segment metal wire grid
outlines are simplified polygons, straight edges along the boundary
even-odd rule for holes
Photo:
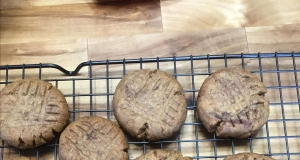
[[[296,155],[300,156],[300,151],[295,152],[291,152],[289,144],[290,140],[300,140],[300,134],[291,136],[287,135],[287,122],[300,122],[300,118],[285,118],[285,114],[284,105],[293,105],[298,106],[298,113],[300,109],[300,101],[298,79],[297,73],[300,73],[300,71],[297,67],[296,60],[300,57],[300,53],[273,53],[259,54],[233,54],[215,55],[193,56],[158,58],[150,58],[130,59],[116,60],[94,61],[83,62],[73,71],[68,71],[62,67],[54,64],[34,64],[10,65],[0,66],[0,70],[5,70],[5,80],[1,79],[0,84],[6,85],[10,83],[9,78],[11,70],[16,69],[22,70],[22,74],[20,78],[24,78],[26,73],[25,70],[32,68],[38,69],[38,78],[41,79],[43,74],[42,70],[45,68],[54,68],[71,77],[62,76],[62,78],[48,79],[46,80],[53,82],[59,89],[59,82],[66,81],[72,82],[72,94],[64,95],[67,97],[72,97],[73,101],[72,102],[73,105],[70,111],[71,115],[71,120],[73,121],[77,118],[75,113],[82,112],[86,112],[92,115],[96,112],[103,112],[107,114],[107,118],[110,119],[113,113],[110,104],[110,98],[108,98],[114,94],[109,92],[110,79],[120,79],[123,77],[110,76],[109,67],[111,65],[121,65],[123,68],[123,75],[127,73],[126,65],[131,64],[139,64],[139,68],[135,69],[142,69],[144,63],[156,63],[156,68],[159,69],[162,62],[172,62],[174,66],[173,75],[176,79],[181,76],[187,76],[191,77],[192,85],[190,90],[183,90],[186,92],[192,93],[192,101],[187,107],[187,109],[193,112],[194,122],[186,122],[184,126],[190,125],[194,127],[195,136],[188,140],[182,140],[179,132],[176,139],[164,140],[150,143],[145,141],[140,141],[128,139],[128,144],[133,144],[142,145],[143,152],[146,152],[147,145],[154,144],[158,144],[162,150],[167,143],[177,143],[177,150],[179,151],[183,150],[181,144],[185,142],[195,145],[195,152],[191,157],[194,159],[215,159],[215,160],[226,157],[227,155],[218,154],[217,145],[218,141],[226,141],[231,143],[231,154],[236,154],[235,147],[235,143],[239,140],[227,138],[229,139],[217,137],[213,134],[212,138],[199,139],[198,136],[199,124],[201,127],[202,123],[197,120],[195,106],[197,93],[200,89],[195,87],[195,76],[202,75],[208,76],[212,73],[211,64],[211,60],[220,59],[224,59],[224,67],[228,67],[228,60],[233,59],[241,59],[241,67],[245,68],[245,59],[255,59],[259,61],[258,66],[259,70],[252,70],[252,72],[260,75],[261,81],[264,81],[264,73],[276,73],[277,77],[278,85],[272,86],[267,86],[268,89],[275,89],[279,90],[279,94],[280,102],[271,102],[270,105],[274,107],[280,107],[282,119],[269,119],[265,126],[267,136],[259,137],[254,136],[247,139],[249,146],[249,152],[253,152],[253,147],[252,143],[254,140],[263,139],[267,141],[267,152],[265,155],[273,156],[276,160],[276,156],[286,156],[287,160],[291,160],[291,156]],[[75,110],[75,96],[88,96],[90,99],[90,103],[89,110]],[[89,80],[90,94],[75,95],[75,85],[78,80]],[[276,136],[270,136],[269,125],[270,122],[283,122],[284,135]],[[107,106],[105,110],[97,110],[93,109],[93,98],[96,96],[107,96]],[[106,94],[93,94],[93,81],[98,79],[106,80]],[[280,153],[272,152],[272,146],[269,141],[273,139],[284,139],[285,143],[285,151]],[[297,101],[288,102],[284,102],[282,89],[291,88],[296,89]],[[201,142],[213,142],[213,156],[207,156],[201,155],[201,151],[199,148]],[[40,159],[40,149],[43,147],[52,147],[54,150],[54,160],[57,160],[58,148],[58,138],[56,137],[54,141],[43,146],[36,148],[36,159]],[[281,73],[294,73],[295,85],[285,86],[281,85]],[[190,74],[185,74],[177,73],[177,63],[181,61],[190,62]],[[280,58],[292,58],[292,70],[280,70]],[[270,70],[263,70],[262,59],[275,59],[276,63],[276,69]],[[197,59],[201,62],[207,61],[207,72],[194,72],[194,63]],[[93,66],[105,66],[105,76],[93,77]],[[84,67],[88,67],[89,71],[88,77],[84,78],[76,78],[76,74]],[[0,148],[1,153],[0,158],[4,160],[4,150],[12,147],[8,146],[2,141]],[[20,149],[18,153],[21,157],[25,151]],[[136,157],[130,157],[130,159],[134,159]]]

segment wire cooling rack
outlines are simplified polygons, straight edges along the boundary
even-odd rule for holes
[[[269,53],[259,54],[234,54],[212,55],[193,56],[158,58],[147,58],[115,60],[93,61],[84,62],[78,65],[74,71],[69,71],[59,65],[53,64],[34,64],[12,65],[0,66],[0,85],[1,89],[8,84],[15,80],[29,77],[33,77],[45,80],[53,84],[63,92],[69,104],[70,112],[70,121],[73,121],[82,116],[91,115],[96,115],[104,117],[116,122],[114,118],[111,106],[111,102],[116,85],[125,74],[133,70],[145,68],[156,69],[160,69],[173,75],[183,86],[188,104],[188,113],[186,121],[179,133],[168,139],[150,143],[145,141],[140,141],[128,136],[129,149],[128,152],[131,160],[150,149],[171,149],[181,151],[184,156],[189,156],[195,159],[224,159],[226,156],[243,152],[254,152],[270,156],[276,159],[281,159],[296,160],[300,159],[300,116],[299,111],[300,107],[299,86],[300,66],[296,64],[300,62],[300,53]],[[197,94],[202,83],[211,73],[218,69],[232,66],[245,68],[258,76],[264,82],[268,89],[266,96],[270,99],[270,116],[268,121],[262,128],[258,134],[246,139],[236,139],[215,137],[216,135],[207,132],[197,117],[195,107]],[[0,159],[9,159],[14,156],[20,157],[24,156],[39,159],[58,159],[58,137],[46,145],[34,149],[24,150],[16,149],[0,141]]]

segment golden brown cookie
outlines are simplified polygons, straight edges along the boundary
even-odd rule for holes
[[[246,153],[241,153],[229,156],[224,159],[225,160],[276,160],[272,158],[273,157],[265,156],[255,153],[250,153],[244,152]]]
[[[224,137],[245,138],[257,133],[267,120],[269,116],[269,102],[265,95],[267,92],[265,85],[253,74],[241,68],[227,68],[225,69],[221,69],[215,72],[206,79],[202,85],[198,94],[197,105],[197,113],[206,129],[210,132],[216,132],[217,136]]]
[[[104,118],[97,116],[86,116],[78,119],[69,125],[63,132],[60,137],[59,146],[59,156],[60,160],[79,160],[83,159],[116,160],[128,160],[129,158],[126,152],[128,148],[128,144],[124,134],[118,126],[113,122]]]
[[[63,94],[54,86],[52,84],[42,80],[36,79],[24,79],[22,80],[18,80],[8,85],[1,90],[0,95],[1,99],[0,104],[0,118],[1,122],[0,126],[1,138],[10,145],[23,149],[36,147],[44,144],[51,140],[55,137],[54,132],[61,132],[69,118],[69,112],[66,100]]]
[[[185,120],[187,112],[186,105],[186,99],[182,87],[177,80],[167,73],[159,70],[152,71],[148,69],[140,70],[129,73],[119,82],[114,95],[112,104],[115,116],[118,122],[123,129],[132,136],[141,139],[145,139],[151,141],[167,138],[179,131]]]
[[[156,149],[158,150],[153,150],[149,151],[142,155],[136,158],[135,160],[192,160],[192,158],[188,157],[183,157],[183,156],[180,152],[172,150],[164,150]]]

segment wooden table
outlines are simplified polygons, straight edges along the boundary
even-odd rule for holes
[[[1,32],[0,47],[0,65],[51,63],[58,64],[69,70],[74,70],[79,63],[90,60],[98,60],[149,57],[165,57],[216,54],[232,53],[283,52],[300,52],[300,0],[286,0],[282,1],[270,0],[261,1],[257,0],[242,1],[234,0],[138,0],[109,1],[93,0],[63,0],[59,1],[37,0],[0,0],[1,4],[0,21]],[[285,111],[290,117],[299,120],[288,123],[286,127],[291,134],[299,136],[300,120],[298,105],[285,106]],[[202,143],[200,150],[202,156],[214,156],[214,143]],[[281,123],[270,123],[269,128],[273,136],[282,136],[284,129]],[[65,76],[54,70],[43,70],[42,79],[66,78]],[[286,150],[284,141],[275,139],[271,144],[273,148],[272,153],[280,153]],[[266,74],[263,79],[267,86],[278,86],[277,74]],[[253,144],[255,152],[268,154],[268,147],[265,140]],[[281,76],[281,81],[287,86],[295,86],[294,72]],[[217,148],[218,155],[225,155],[232,154],[230,144],[219,144]],[[283,89],[284,101],[297,101],[297,92]],[[300,138],[289,141],[290,152],[300,153]],[[89,92],[89,83],[81,82],[76,83],[76,94]],[[257,69],[259,63],[257,59],[245,59],[245,68],[251,70]],[[12,148],[3,150],[4,160],[15,157],[20,151]],[[59,83],[59,87],[65,95],[72,94],[72,83]],[[280,59],[280,69],[293,69],[291,58]],[[93,86],[93,91],[107,90],[106,81],[94,81]],[[282,119],[280,107],[271,107],[270,119]],[[178,63],[177,71],[186,74],[190,73],[190,63]],[[122,76],[123,67],[111,65],[109,70],[111,75]],[[235,147],[236,153],[249,150],[249,144],[245,144],[242,139]],[[263,61],[263,69],[277,69],[273,58]],[[90,99],[82,97],[74,102],[83,109],[89,106]],[[44,160],[53,159],[53,149],[40,152],[40,159]],[[20,70],[10,71],[8,82],[22,78]],[[195,72],[207,72],[207,63],[194,63]],[[280,99],[278,90],[267,93],[269,100],[277,103]],[[141,153],[141,146],[131,146],[129,152],[132,159]],[[160,68],[172,74],[174,73],[174,67],[172,63],[163,63]],[[189,148],[189,143],[181,150],[184,154],[194,156],[195,148]],[[105,75],[105,67],[97,66],[94,70],[93,76]],[[224,67],[224,61],[212,61],[212,71]],[[98,98],[93,102],[101,108],[107,106],[107,99]],[[195,90],[199,89],[206,76],[200,76],[195,79]],[[26,70],[26,77],[38,77],[38,69]],[[191,86],[191,79],[179,78],[185,89]],[[36,157],[36,150],[25,150],[21,153],[29,157]],[[190,138],[190,127],[185,127],[181,133],[183,138]],[[74,77],[89,77],[89,71],[87,67],[82,69],[79,75]],[[241,66],[241,60],[229,60],[227,66]],[[113,93],[115,87],[119,80],[111,80],[109,91]],[[127,71],[139,69],[139,65],[128,65]],[[1,69],[0,74],[1,83],[5,81],[6,73]],[[293,160],[300,159],[300,155],[296,154],[289,157]],[[156,64],[143,65],[148,68],[156,68]],[[283,155],[276,155],[276,159],[288,159]],[[194,113],[189,112],[188,118],[192,119]],[[72,98],[67,98],[68,102],[73,106]],[[200,134],[199,139],[206,138],[208,136]],[[300,65],[299,58],[296,58],[296,65]],[[267,135],[264,130],[260,136]],[[174,149],[171,145],[164,147]],[[206,135],[204,128],[200,128]],[[5,84],[1,84],[2,89]]]

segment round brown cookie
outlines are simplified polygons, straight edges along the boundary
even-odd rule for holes
[[[60,160],[79,160],[83,159],[116,160],[128,160],[129,158],[126,152],[128,148],[128,144],[124,134],[119,127],[113,122],[104,118],[96,116],[90,116],[84,117],[78,119],[69,125],[63,132],[60,137],[59,146],[59,156]]]
[[[200,89],[197,101],[197,113],[205,127],[210,132],[216,132],[217,136],[224,137],[245,138],[257,133],[267,120],[269,116],[269,100],[264,96],[267,90],[263,83],[253,74],[241,68],[227,68],[225,69],[221,69],[215,72],[206,79]]]
[[[273,157],[265,156],[255,153],[250,153],[244,152],[246,153],[240,153],[226,157],[224,160],[276,160],[272,158]]]
[[[124,130],[132,136],[141,139],[145,139],[151,141],[167,138],[179,131],[185,120],[187,112],[186,105],[186,99],[182,87],[177,80],[167,73],[159,70],[152,71],[148,69],[140,70],[129,73],[119,82],[114,95],[112,104],[115,116],[118,122]]]
[[[156,149],[158,150],[154,150],[148,151],[144,154],[136,158],[135,160],[192,160],[192,158],[188,157],[183,157],[183,156],[180,152],[172,150],[162,150]]]
[[[1,90],[0,95],[1,99],[0,104],[0,118],[1,122],[0,126],[1,138],[10,145],[23,149],[36,147],[44,144],[51,140],[55,137],[54,132],[61,132],[69,118],[68,106],[64,95],[54,86],[50,83],[37,79],[24,79],[22,80],[18,80],[8,85]]]

